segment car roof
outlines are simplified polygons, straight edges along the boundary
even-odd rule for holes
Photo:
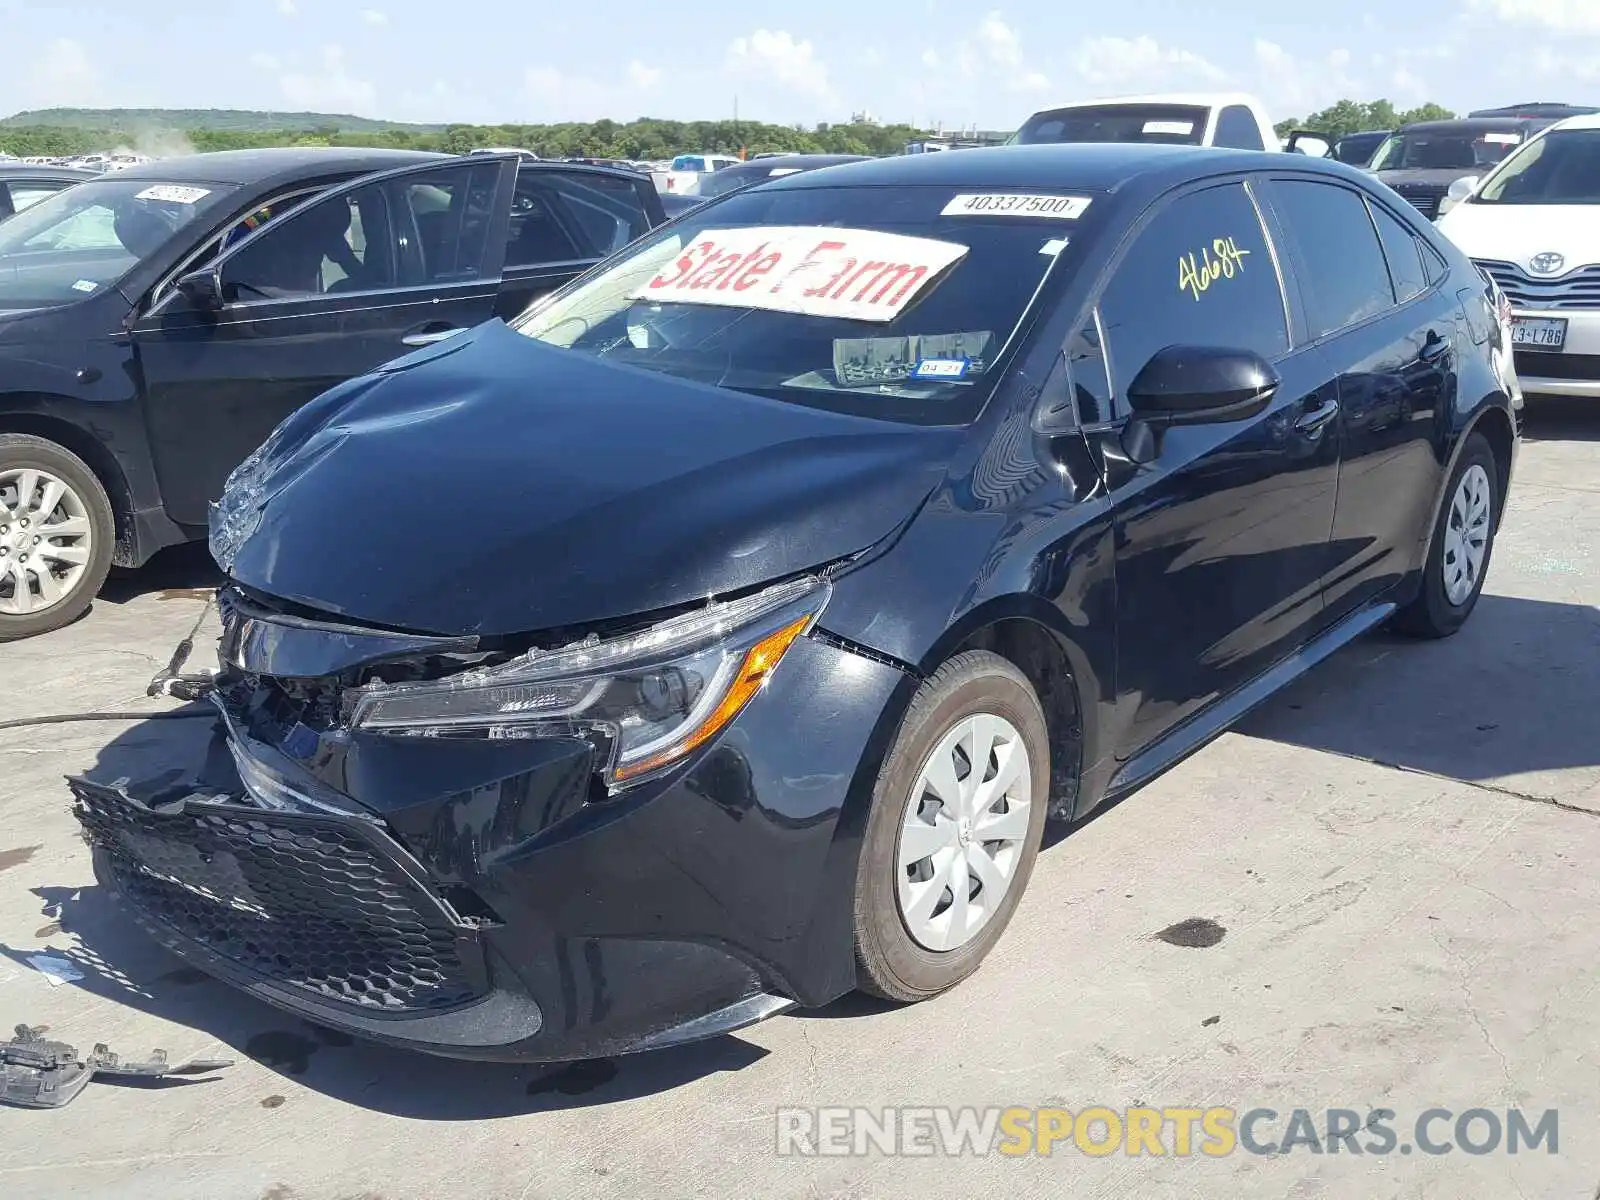
[[[1126,95],[1074,101],[1049,106],[1039,111],[1056,111],[1075,108],[1127,105],[1168,105],[1198,107],[1220,107],[1234,105],[1259,106],[1260,102],[1255,96],[1246,93],[1230,92],[1185,92],[1171,93]]]
[[[1324,170],[1347,179],[1366,177],[1348,166],[1302,155],[1272,155],[1268,152],[1143,143],[1063,143],[966,149],[939,154],[903,155],[838,165],[827,169],[825,180],[809,173],[781,176],[763,185],[763,189],[852,186],[930,186],[1058,189],[1112,191],[1126,183],[1158,176],[1171,183],[1236,171],[1259,171],[1265,169]]]
[[[114,173],[108,176],[99,172],[78,168],[25,163],[0,160],[0,178],[20,180],[31,178],[65,178],[86,180],[117,177],[120,173]]]
[[[1567,130],[1580,129],[1600,129],[1600,114],[1590,114],[1566,118],[1559,121],[1550,127],[1552,129]]]
[[[221,184],[257,184],[283,176],[332,172],[373,172],[436,161],[450,161],[457,156],[435,153],[393,149],[326,147],[285,147],[213,152],[156,160],[118,171],[114,178],[169,183],[207,182]]]
[[[729,171],[756,170],[763,171],[782,170],[786,168],[815,168],[869,160],[869,156],[840,154],[807,154],[798,153],[751,159],[723,170]]]
[[[1407,133],[1446,132],[1520,132],[1537,122],[1536,118],[1499,117],[1495,118],[1461,118],[1413,123],[1405,126],[1396,132]]]

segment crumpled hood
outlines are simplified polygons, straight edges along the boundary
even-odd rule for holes
[[[908,519],[941,479],[964,430],[897,425],[759,398],[601,361],[536,343],[496,321],[330,391],[292,417],[268,440],[250,490],[259,494],[259,523],[237,550],[230,574],[249,588],[361,622],[434,633],[502,634],[581,626],[657,610],[760,584],[867,548]]]

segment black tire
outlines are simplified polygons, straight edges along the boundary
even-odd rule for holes
[[[1394,630],[1416,638],[1437,639],[1451,636],[1462,627],[1477,603],[1492,559],[1493,545],[1504,500],[1501,491],[1502,476],[1490,444],[1480,433],[1473,433],[1469,437],[1445,490],[1443,503],[1435,526],[1419,592],[1413,600],[1396,614],[1391,623]],[[1460,603],[1451,602],[1446,589],[1446,535],[1451,522],[1454,500],[1463,478],[1474,466],[1481,468],[1488,478],[1490,515],[1485,535],[1484,557],[1469,592]]]
[[[17,470],[38,470],[56,477],[76,494],[83,506],[90,528],[90,553],[84,571],[72,589],[51,606],[29,614],[0,612],[0,642],[20,640],[58,629],[79,618],[92,603],[110,570],[115,538],[115,522],[110,502],[100,480],[81,459],[57,444],[30,434],[0,433],[0,477]],[[0,580],[0,599],[4,599],[17,585],[14,576]],[[0,535],[0,546],[5,546],[5,537]]]
[[[858,869],[855,900],[855,942],[860,989],[894,1001],[921,1001],[948,990],[972,973],[1004,932],[1028,883],[1045,827],[1051,776],[1047,724],[1038,697],[1026,676],[1009,661],[985,650],[955,655],[926,680],[914,697],[877,779]],[[898,898],[900,829],[910,793],[935,746],[962,720],[977,713],[1001,716],[1017,730],[1028,755],[1031,789],[1027,831],[1009,888],[987,923],[965,944],[947,951],[931,951],[913,939],[901,915]]]

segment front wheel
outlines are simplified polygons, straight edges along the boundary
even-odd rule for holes
[[[116,534],[110,502],[99,480],[83,461],[56,443],[26,434],[0,434],[0,642],[22,639],[57,629],[75,620],[89,607],[109,572]]]
[[[1503,496],[1499,496],[1499,470],[1490,445],[1480,433],[1470,434],[1446,491],[1446,499],[1436,525],[1420,591],[1413,601],[1397,613],[1392,623],[1398,631],[1422,638],[1444,638],[1458,631],[1470,615],[1479,598],[1488,569]]]
[[[925,682],[913,699],[877,781],[857,875],[855,924],[859,987],[894,1001],[920,1001],[949,989],[973,972],[1004,931],[1028,882],[1043,835],[1051,774],[1046,719],[1029,679],[1009,661],[986,651],[955,655]]]

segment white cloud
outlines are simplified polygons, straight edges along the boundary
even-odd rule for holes
[[[59,38],[47,44],[37,56],[27,75],[27,93],[31,103],[47,107],[81,105],[91,102],[99,96],[103,79],[82,43],[68,38]]]
[[[1600,35],[1600,0],[1474,0],[1473,7],[1524,29],[1531,25],[1539,25],[1562,33]]]
[[[1008,82],[1007,86],[1010,91],[1020,93],[1036,93],[1048,91],[1050,87],[1050,80],[1043,73],[1036,71],[1022,71],[1011,78]]]
[[[1082,43],[1072,59],[1073,66],[1083,78],[1094,84],[1149,88],[1164,91],[1173,90],[1184,82],[1222,83],[1228,79],[1227,73],[1203,57],[1189,50],[1163,45],[1146,34],[1131,39],[1114,36],[1091,37]]]
[[[921,62],[923,66],[932,69],[939,68],[941,60],[937,51],[931,48],[923,49],[921,56]]]
[[[977,32],[978,41],[990,61],[1003,67],[1016,67],[1021,65],[1023,58],[1019,36],[1014,28],[1008,25],[998,11],[990,11],[980,23]]]
[[[286,17],[292,17],[296,15],[298,11],[296,0],[277,0],[277,11],[282,15]]]
[[[292,71],[281,76],[280,87],[286,101],[305,110],[357,114],[372,113],[377,91],[371,82],[352,75],[347,65],[342,47],[330,44],[321,51],[319,68],[316,72]]]
[[[1352,75],[1350,68],[1351,56],[1348,50],[1336,48],[1311,58],[1301,59],[1277,43],[1258,38],[1254,43],[1255,88],[1274,117],[1300,115],[1319,110],[1344,98],[1365,97],[1373,92],[1370,84]]]
[[[375,9],[363,9],[360,14],[362,21],[370,26],[377,27],[386,26],[389,22],[389,18],[386,12]]]
[[[728,47],[727,64],[731,72],[742,77],[775,82],[791,90],[822,98],[831,98],[832,94],[826,66],[817,57],[812,43],[808,40],[797,40],[788,31],[759,29],[747,36],[736,38]]]
[[[262,52],[252,53],[249,59],[252,66],[259,70],[277,73],[281,68],[281,62],[276,56]]]
[[[632,60],[629,64],[627,70],[628,80],[633,87],[640,90],[646,90],[654,87],[661,80],[662,72],[659,68],[650,67],[637,60]]]

